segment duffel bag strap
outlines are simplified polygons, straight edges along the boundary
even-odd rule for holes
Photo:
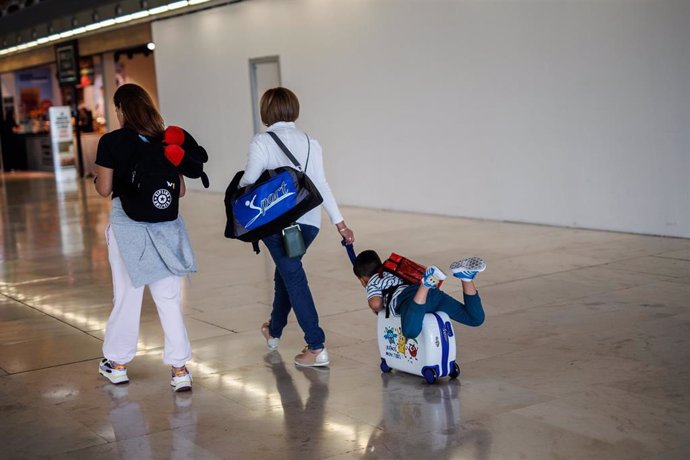
[[[300,164],[289,150],[281,140],[275,133],[271,131],[267,131],[267,132],[290,160],[299,170],[304,172]],[[307,166],[308,164],[310,149],[310,142],[308,142],[309,145],[309,150],[307,160]],[[307,136],[308,141],[309,140]],[[306,171],[306,166],[305,169]]]
[[[308,149],[308,153],[304,171],[306,175],[306,171],[307,171],[310,154],[310,140],[307,134],[305,132],[306,139],[307,137]]]
[[[258,254],[260,253],[260,249],[258,241],[254,241],[250,244],[252,244],[252,247],[255,253]]]

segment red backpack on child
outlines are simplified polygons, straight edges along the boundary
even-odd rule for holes
[[[392,253],[383,263],[383,271],[387,271],[404,280],[407,284],[420,285],[425,274],[426,267],[396,253]],[[440,287],[443,281],[442,281],[437,285]]]

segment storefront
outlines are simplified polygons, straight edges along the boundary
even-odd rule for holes
[[[18,70],[19,71],[0,74],[0,81],[2,85],[3,105],[4,118],[6,126],[2,133],[3,141],[3,169],[8,170],[52,170],[53,166],[50,149],[48,113],[51,106],[61,105],[62,99],[59,87],[54,77],[55,73],[55,64],[50,64],[43,66]],[[5,137],[11,133],[14,138],[6,141]]]
[[[0,87],[2,98],[3,123],[0,138],[2,142],[2,167],[3,171],[22,170],[50,171],[56,168],[76,168],[86,176],[93,175],[95,157],[98,141],[105,132],[119,127],[112,102],[112,95],[118,86],[124,83],[133,82],[142,86],[156,99],[157,93],[153,49],[149,24],[141,24],[130,27],[82,38],[77,41],[78,59],[78,78],[74,85],[60,86],[54,48],[36,50],[32,56],[21,56],[0,61]],[[50,107],[69,106],[74,134],[72,147],[57,152],[51,146]]]

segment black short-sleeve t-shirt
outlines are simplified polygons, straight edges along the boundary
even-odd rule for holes
[[[101,137],[98,146],[96,158],[96,164],[113,170],[113,175],[112,198],[118,197],[124,189],[126,185],[128,167],[130,164],[132,156],[138,152],[139,145],[142,141],[136,132],[127,128],[122,128],[106,134]]]

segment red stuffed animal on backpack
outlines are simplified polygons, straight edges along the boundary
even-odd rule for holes
[[[203,170],[203,164],[208,161],[208,155],[205,149],[197,143],[195,139],[185,130],[177,126],[170,126],[165,130],[163,139],[164,151],[165,156],[171,163],[177,167],[182,175],[193,179],[200,178],[205,188],[209,188],[209,178]]]

